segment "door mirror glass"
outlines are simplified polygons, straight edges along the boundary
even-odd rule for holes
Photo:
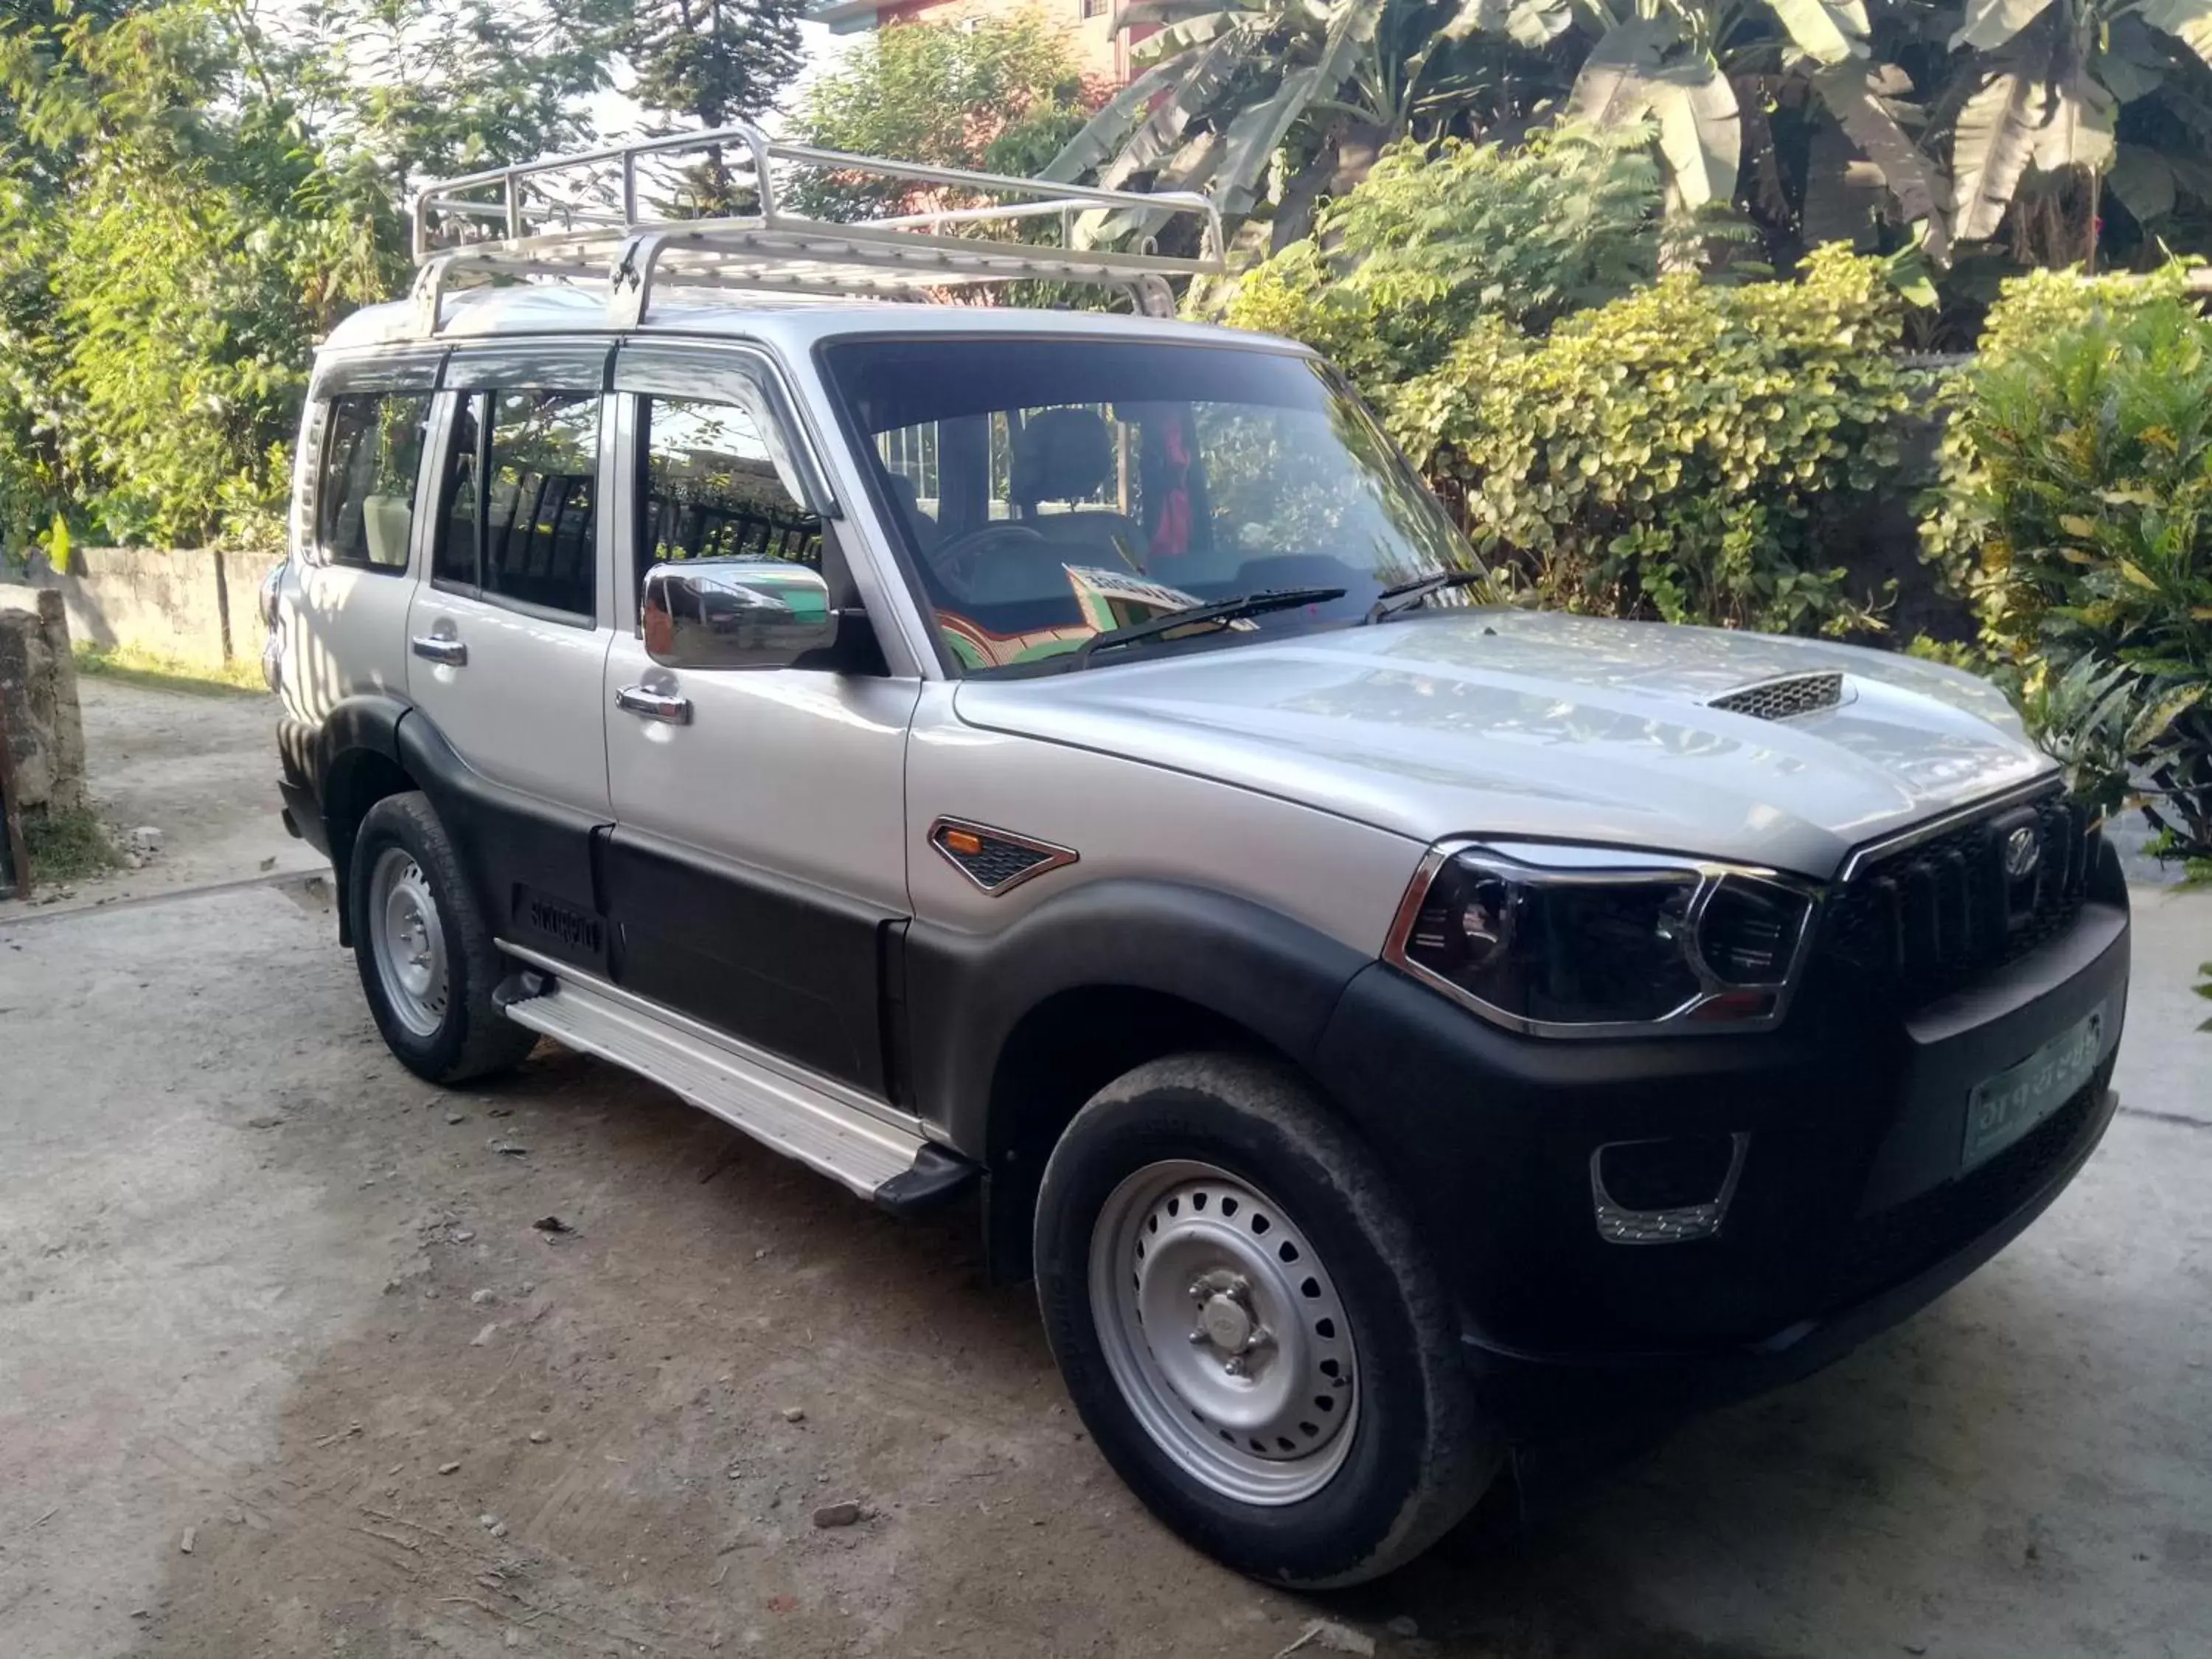
[[[646,574],[641,605],[642,635],[647,653],[658,665],[678,669],[759,669],[787,667],[800,656],[835,644],[839,623],[823,575],[811,568],[775,558],[696,558],[653,566]]]

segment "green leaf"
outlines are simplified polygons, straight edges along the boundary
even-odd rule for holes
[[[1147,66],[1163,63],[1243,28],[1249,15],[1232,9],[1216,10],[1169,27],[1130,46],[1131,63]]]
[[[2051,6],[2052,0],[1968,0],[1964,25],[1951,36],[1950,47],[1954,51],[1966,45],[1990,51],[2003,46]]]
[[[1869,24],[1863,0],[1769,0],[1771,6],[1798,48],[1823,64],[1834,64],[1866,55]]]
[[[2164,84],[2170,67],[2170,47],[2142,23],[2139,16],[2130,14],[2113,19],[2102,49],[2094,58],[2097,76],[2124,106],[2151,94]]]
[[[1816,91],[1863,155],[1875,167],[1908,222],[1919,222],[1927,225],[1926,252],[1940,264],[1949,258],[1948,188],[1938,167],[1908,136],[1878,90],[1885,82],[1886,70],[1844,64],[1824,70],[1814,77]]]
[[[1145,112],[1150,100],[1176,79],[1199,48],[1192,48],[1135,77],[1094,115],[1039,174],[1044,179],[1072,183],[1104,162],[1121,144]]]
[[[1115,156],[1098,169],[1097,182],[1103,188],[1120,188],[1138,174],[1152,171],[1176,150],[1192,121],[1209,110],[1236,75],[1248,49],[1242,31],[1231,31],[1201,48],[1185,65],[1173,93],[1158,104]]]
[[[1175,24],[1205,14],[1223,12],[1222,0],[1131,0],[1114,17],[1115,31],[1123,33],[1137,26]],[[1249,8],[1233,7],[1230,10],[1244,11]]]
[[[1316,65],[1286,74],[1273,98],[1244,110],[1227,128],[1225,150],[1212,187],[1214,200],[1226,216],[1240,216],[1249,212],[1256,199],[1258,185],[1274,153],[1317,90],[1321,70]]]
[[[2139,754],[2157,742],[2179,715],[2203,702],[2211,688],[2198,684],[2172,691],[2144,708],[2128,727],[2124,744],[2129,754]]]
[[[2144,0],[2136,12],[2148,25],[2180,40],[2209,64],[2212,64],[2212,0]]]
[[[2113,122],[2118,106],[2113,95],[2078,61],[2069,74],[2051,88],[2051,105],[2045,123],[2036,137],[2033,154],[2035,167],[2048,172],[2077,167],[2100,173],[2111,164],[2115,150]]]
[[[1570,94],[1569,108],[1573,117],[1602,129],[1628,125],[1644,118],[1650,107],[1648,81],[1668,47],[1680,40],[1679,27],[1669,19],[1638,19],[1630,20],[1608,31],[1590,51]]]
[[[2107,186],[2140,224],[2148,225],[2171,213],[2176,204],[2177,185],[2173,169],[2166,158],[2148,147],[2122,143],[2106,177]]]
[[[1724,205],[1732,200],[1741,165],[1741,131],[1740,111],[1733,85],[1711,57],[1698,57],[1665,67],[1656,79],[1651,107],[1660,124],[1659,147],[1668,166],[1672,185],[1682,205],[1692,210],[1716,201]]]
[[[1570,96],[1571,114],[1601,129],[1656,119],[1674,205],[1688,210],[1732,199],[1741,161],[1741,119],[1733,88],[1713,58],[1701,52],[1667,63],[1668,53],[1682,41],[1677,24],[1666,19],[1634,19],[1610,30],[1590,52]]]
[[[1437,33],[1444,40],[1457,40],[1473,34],[1503,34],[1529,50],[1540,50],[1573,27],[1574,11],[1568,0],[1462,0],[1456,13]]]
[[[1962,107],[1954,128],[1952,166],[1956,210],[1954,233],[1960,240],[1978,240],[1994,234],[2033,155],[2037,136],[2047,112],[2050,94],[2043,80],[2048,52],[2037,43],[2021,43],[1991,60],[1984,80]]]

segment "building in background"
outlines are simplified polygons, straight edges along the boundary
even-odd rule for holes
[[[850,34],[900,22],[956,23],[964,19],[1003,15],[1035,9],[1066,33],[1076,58],[1089,74],[1117,85],[1129,79],[1128,39],[1114,31],[1115,0],[821,0],[807,12],[807,21],[825,26],[835,34]]]

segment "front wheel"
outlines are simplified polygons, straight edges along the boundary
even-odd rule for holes
[[[364,817],[351,851],[348,897],[360,978],[375,1023],[392,1052],[413,1072],[434,1082],[456,1083],[511,1067],[530,1053],[536,1035],[507,1019],[491,1000],[501,960],[447,836],[425,796],[413,791],[379,799]]]
[[[1444,1296],[1372,1157],[1287,1068],[1239,1055],[1191,1055],[1147,1063],[1110,1085],[1083,1109],[1054,1151],[1042,1182],[1035,1234],[1040,1297],[1050,1342],[1080,1414],[1115,1470],[1164,1521],[1193,1544],[1240,1570],[1282,1584],[1318,1589],[1367,1581],[1412,1559],[1468,1512],[1498,1464],[1498,1442],[1478,1415]]]

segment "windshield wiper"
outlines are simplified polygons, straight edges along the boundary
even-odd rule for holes
[[[1430,595],[1444,590],[1478,585],[1487,579],[1485,571],[1455,570],[1435,574],[1385,588],[1377,597],[1363,620],[1370,625],[1413,608]]]
[[[1308,587],[1260,592],[1191,606],[1092,635],[1073,654],[1073,665],[1079,669],[1090,665],[1097,652],[1154,637],[1186,627],[1226,623],[1266,613],[1342,598],[1346,590],[1340,587]]]

